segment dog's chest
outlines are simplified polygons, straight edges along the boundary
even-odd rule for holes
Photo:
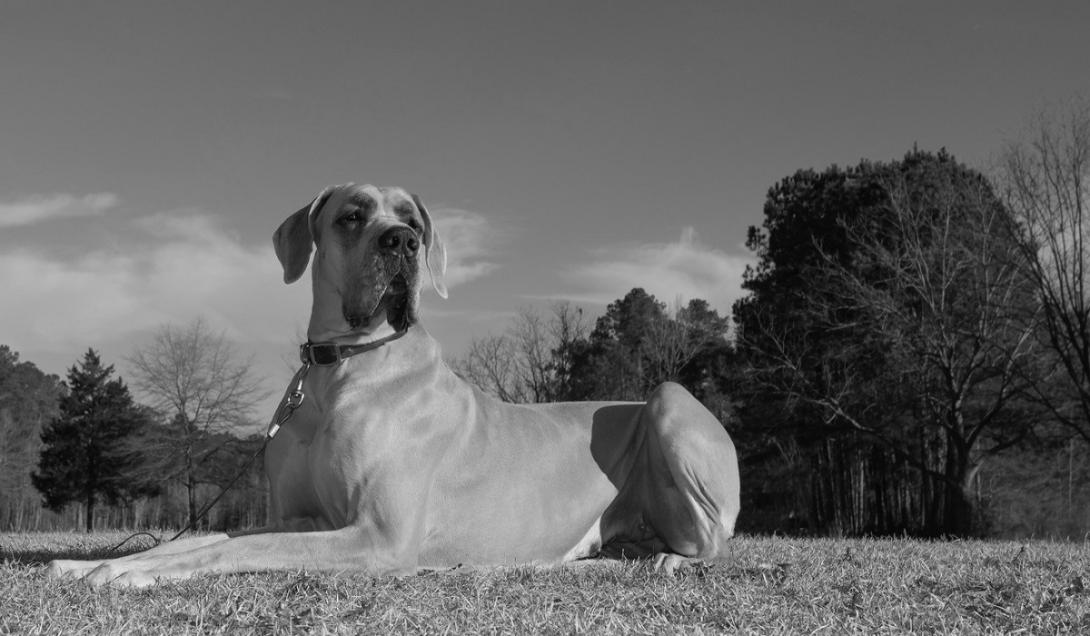
[[[374,400],[367,400],[367,392],[359,391],[352,394],[339,394],[321,410],[311,438],[305,448],[307,472],[311,485],[324,513],[334,525],[340,526],[351,522],[366,505],[373,493],[369,491],[380,477],[390,468],[391,461],[400,453],[397,442],[399,411]]]

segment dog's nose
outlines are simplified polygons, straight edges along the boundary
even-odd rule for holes
[[[414,256],[419,248],[419,240],[416,234],[411,228],[405,227],[396,227],[388,230],[381,235],[378,241],[379,247],[385,251],[393,253],[399,253],[406,256]]]

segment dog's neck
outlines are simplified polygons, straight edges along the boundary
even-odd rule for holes
[[[313,283],[313,295],[312,306],[307,333],[307,341],[313,343],[330,343],[342,345],[350,345],[361,344],[382,339],[394,333],[394,328],[389,324],[384,310],[379,311],[371,317],[367,324],[354,329],[350,327],[341,313],[341,297],[327,282],[319,279],[315,268]]]
[[[315,301],[315,311],[312,312],[307,332],[307,341],[313,343],[331,343],[341,345],[357,345],[380,340],[392,336],[396,331],[388,322],[385,311],[380,311],[372,316],[368,324],[355,329],[349,329],[347,323],[339,316],[333,317],[320,315],[316,310],[319,303]]]

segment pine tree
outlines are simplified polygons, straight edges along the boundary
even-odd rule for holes
[[[139,458],[127,448],[127,442],[146,422],[146,411],[136,405],[127,387],[120,378],[110,379],[114,369],[113,365],[103,366],[100,356],[90,348],[80,363],[70,368],[67,375],[67,392],[60,402],[60,414],[42,432],[43,447],[40,454],[38,471],[32,475],[32,483],[42,493],[45,506],[56,511],[72,501],[84,504],[87,532],[92,531],[95,506],[99,501],[113,505],[152,492],[146,481],[132,478],[138,472]]]

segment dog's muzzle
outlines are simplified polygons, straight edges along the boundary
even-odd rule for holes
[[[419,253],[422,245],[420,237],[411,227],[401,225],[390,228],[377,235],[370,256],[362,266],[363,275],[357,284],[351,285],[343,307],[344,317],[350,328],[356,329],[371,322],[374,315],[381,310],[385,311],[389,323],[397,330],[405,329],[416,320],[415,302],[420,277]]]

